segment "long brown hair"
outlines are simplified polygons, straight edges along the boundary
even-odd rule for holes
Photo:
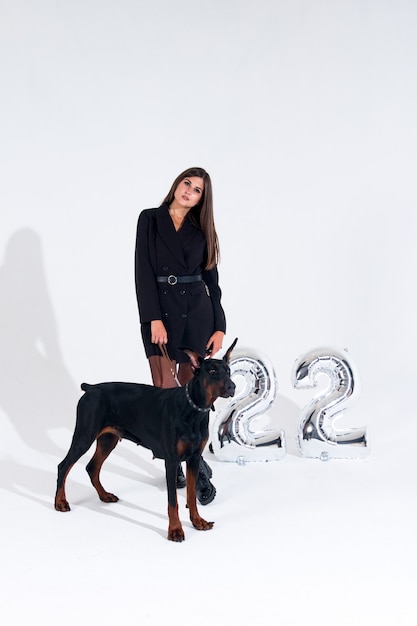
[[[174,199],[174,194],[180,182],[186,178],[195,177],[203,178],[204,186],[202,197],[198,204],[190,210],[189,215],[191,219],[201,230],[205,236],[207,244],[207,259],[205,269],[211,269],[220,261],[220,251],[218,238],[215,227],[214,220],[212,186],[210,176],[203,168],[197,167],[192,167],[179,174],[173,183],[170,190],[164,200],[165,203],[171,204]]]

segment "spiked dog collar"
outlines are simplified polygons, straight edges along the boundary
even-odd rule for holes
[[[190,396],[188,386],[189,383],[187,382],[185,386],[185,391],[187,400],[192,407],[200,412],[208,412],[210,411],[210,407],[206,408],[202,408],[197,406],[193,401]]]

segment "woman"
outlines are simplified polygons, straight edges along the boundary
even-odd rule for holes
[[[169,192],[160,207],[142,211],[139,217],[137,231],[135,267],[136,289],[144,348],[149,361],[153,384],[158,387],[167,388],[186,384],[193,376],[187,355],[177,348],[181,346],[191,347],[200,354],[214,354],[221,348],[226,328],[225,316],[221,303],[221,292],[218,281],[219,244],[214,222],[211,179],[203,168],[194,167],[182,172],[174,181]],[[197,485],[197,493],[200,503],[205,504],[213,500],[216,490],[209,480],[212,471],[202,460]],[[179,466],[177,486],[185,486],[185,479]],[[161,348],[167,350],[170,359],[164,358]]]

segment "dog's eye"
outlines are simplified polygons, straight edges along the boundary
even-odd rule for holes
[[[217,374],[217,370],[215,368],[211,368],[209,371],[209,375],[212,376],[218,375]]]

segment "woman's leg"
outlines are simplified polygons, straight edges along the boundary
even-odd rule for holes
[[[216,494],[216,489],[210,481],[212,474],[212,470],[205,460],[201,456],[200,461],[199,471],[197,479],[197,497],[200,503],[204,505],[209,504],[214,498]],[[181,384],[184,385],[193,377],[193,372],[190,363],[180,363],[179,365],[178,378]]]
[[[163,356],[149,356],[149,362],[153,384],[154,386],[162,388],[171,388],[177,386],[172,370],[175,372],[176,363],[172,361],[172,366]]]
[[[168,388],[172,388],[177,386],[172,370],[175,372],[176,362],[168,363],[167,359],[161,356],[149,356],[149,362],[153,384],[154,386],[167,389]],[[186,486],[186,479],[182,469],[181,463],[180,462],[177,472],[177,487],[182,488]]]
[[[151,356],[149,359],[151,374],[154,386],[165,388],[173,388],[177,385],[172,372],[172,368],[175,372],[176,363],[172,361],[172,366],[164,357],[156,356]],[[214,498],[216,494],[216,489],[210,480],[212,474],[211,469],[201,456],[199,472],[197,479],[197,496],[200,503],[204,505],[210,503]],[[190,363],[180,363],[178,370],[178,379],[181,385],[185,385],[193,376],[193,372]],[[185,487],[186,481],[181,464],[179,464],[177,475],[177,486],[180,488]]]
[[[192,379],[193,375],[193,372],[191,367],[191,363],[181,363],[179,364],[178,375],[178,379],[181,385],[182,386],[183,386]]]

